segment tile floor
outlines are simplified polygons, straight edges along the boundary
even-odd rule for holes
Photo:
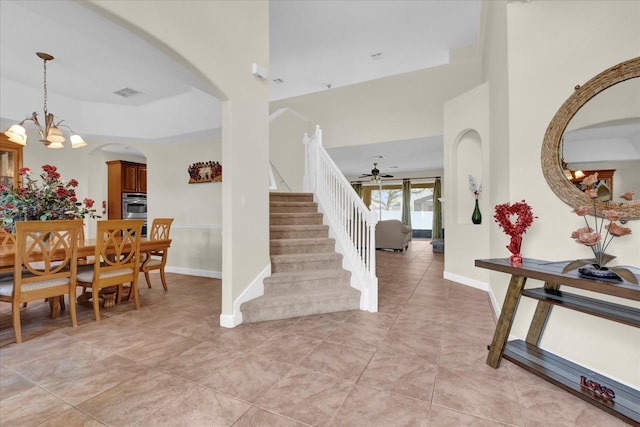
[[[31,303],[23,312],[23,344],[14,344],[9,304],[0,304],[0,425],[13,426],[351,426],[619,426],[625,423],[505,361],[497,371],[484,364],[495,323],[486,293],[442,279],[443,255],[433,254],[428,241],[416,240],[405,253],[378,252],[379,314],[355,311],[244,325],[229,330],[219,326],[221,292],[219,280],[168,274],[169,294],[164,294],[157,274],[152,290],[141,280],[141,310],[135,311],[129,302],[104,312],[103,322],[96,324],[90,307],[79,306],[79,328],[71,329],[66,311],[56,320],[48,319],[46,303]]]

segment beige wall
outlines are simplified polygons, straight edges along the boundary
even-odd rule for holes
[[[311,126],[320,125],[323,133],[323,146],[330,148],[416,138],[443,134],[443,105],[445,101],[465,92],[480,83],[479,62],[467,61],[404,74],[288,99],[271,103],[270,110],[275,111],[282,108],[289,108],[309,119]]]
[[[222,143],[219,137],[211,140],[191,143],[180,143],[169,151],[169,147],[162,145],[151,145],[143,149],[147,159],[147,173],[149,204],[149,226],[153,217],[174,217],[171,231],[172,245],[168,262],[168,271],[212,277],[222,277],[222,183],[217,182],[211,183],[188,184],[189,178],[187,172],[188,166],[199,161],[221,161]],[[223,166],[223,180],[225,170]]]
[[[40,174],[42,165],[51,164],[57,167],[64,180],[76,179],[80,182],[77,191],[80,200],[87,196],[95,200],[99,215],[106,220],[106,215],[101,215],[101,201],[107,199],[107,161],[119,159],[147,164],[149,225],[154,217],[171,217],[175,219],[171,230],[172,247],[169,253],[167,271],[211,277],[222,277],[222,211],[221,207],[222,183],[188,184],[187,168],[191,164],[201,160],[221,160],[221,141],[219,137],[211,140],[169,146],[131,141],[128,145],[142,152],[144,156],[125,155],[102,151],[103,144],[93,143],[83,149],[49,150],[37,141],[29,141],[24,150],[24,166],[30,167],[34,173]],[[95,237],[95,220],[86,218],[85,223],[87,237]]]
[[[523,240],[523,256],[553,260],[585,258],[592,255],[587,248],[575,244],[568,235],[582,223],[550,190],[542,174],[540,163],[540,151],[546,127],[559,107],[571,94],[575,85],[583,83],[596,74],[621,61],[640,55],[640,3],[636,1],[573,1],[514,3],[493,5],[491,12],[494,24],[487,33],[489,44],[485,48],[485,75],[491,86],[492,123],[491,160],[492,177],[487,192],[492,204],[525,199],[532,206],[537,219]],[[558,309],[553,311],[542,346],[576,362],[636,387],[640,386],[640,330],[573,312]],[[637,221],[629,224],[635,234],[615,241],[609,249],[620,264],[640,265],[640,229]],[[535,304],[525,299],[521,302],[512,335],[525,337]],[[504,257],[510,255],[505,248],[509,238],[491,223],[490,252],[492,257]],[[491,290],[501,305],[508,282],[506,275],[493,273],[491,277]],[[499,43],[499,35],[506,31],[508,46]],[[447,241],[447,251],[465,251],[463,247],[453,248]],[[508,92],[501,86],[508,74]],[[508,115],[504,114],[504,105],[508,106]],[[502,54],[506,46],[508,55]],[[533,281],[529,285],[542,285]]]
[[[270,134],[269,160],[275,169],[274,173],[281,178],[282,182],[276,182],[278,188],[274,191],[295,192],[303,192],[303,179],[305,163],[305,149],[302,136],[306,133],[311,136],[314,132],[314,126],[310,124],[308,119],[287,108],[273,112],[272,111],[269,130]]]
[[[222,159],[224,180],[222,186],[222,221],[224,228],[222,247],[223,294],[221,323],[228,327],[237,323],[238,313],[234,311],[234,303],[248,286],[257,279],[268,265],[268,169],[264,166],[268,155],[268,82],[257,79],[250,73],[253,62],[268,67],[269,55],[268,1],[242,1],[189,2],[189,8],[179,1],[165,1],[158,3],[143,1],[92,1],[93,6],[98,10],[109,14],[134,30],[142,33],[172,56],[186,63],[211,83],[217,96],[223,100],[222,115]],[[192,250],[197,254],[204,249],[194,246]]]
[[[487,194],[487,183],[491,182],[491,170],[489,166],[489,149],[491,142],[489,123],[489,84],[485,83],[451,100],[444,105],[445,119],[444,163],[445,167],[444,205],[443,205],[446,253],[454,256],[445,256],[445,277],[455,281],[462,281],[466,284],[486,289],[489,273],[473,267],[475,258],[489,258],[489,231],[492,216]],[[479,204],[482,215],[482,224],[472,224],[471,218],[475,204],[475,198],[469,188],[469,175],[473,176],[478,187],[482,184],[483,190],[480,194]]]

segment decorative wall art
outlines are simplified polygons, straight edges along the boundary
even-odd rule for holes
[[[222,165],[216,161],[207,161],[205,162],[198,162],[193,164],[188,167],[189,180],[189,184],[209,182],[222,182]]]

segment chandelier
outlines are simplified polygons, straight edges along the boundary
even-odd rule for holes
[[[54,56],[41,52],[35,54],[44,61],[44,108],[45,128],[43,129],[37,117],[37,113],[33,112],[31,117],[26,118],[19,123],[11,126],[5,133],[9,140],[20,145],[26,145],[27,137],[26,131],[23,125],[25,121],[32,121],[37,126],[40,137],[40,142],[44,144],[47,148],[56,149],[63,148],[65,139],[59,127],[67,127],[71,132],[70,140],[73,148],[78,148],[85,147],[87,144],[82,137],[74,133],[70,127],[64,124],[62,120],[54,124],[54,115],[47,110],[47,61],[53,60]]]

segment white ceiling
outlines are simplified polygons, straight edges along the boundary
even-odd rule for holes
[[[106,20],[79,2],[72,1],[0,0],[0,121],[3,128],[30,115],[33,110],[42,115],[42,61],[34,53],[39,51],[51,54],[56,59],[47,63],[48,107],[58,120],[63,119],[88,141],[118,141],[137,140],[158,143],[180,140],[219,134],[220,106],[206,83],[184,66],[173,61],[145,40]],[[448,1],[425,0],[327,1],[270,1],[270,62],[268,73],[271,100],[277,100],[356,83],[447,63],[451,49],[476,44],[480,15],[480,0]],[[389,155],[382,163],[386,166],[397,166],[397,170],[422,170],[428,165],[414,165],[415,150],[426,150],[435,146],[438,152],[429,152],[424,158],[442,160],[441,141],[413,140],[403,142],[407,155],[389,158],[396,151],[384,146],[336,149],[336,160],[350,168],[348,158],[364,159],[369,164],[373,155]],[[123,98],[112,93],[126,87],[141,92],[139,96]],[[161,3],[149,3],[150,7],[161,7]]]
[[[327,1],[299,0],[295,1],[271,1],[270,6],[270,80],[283,79],[283,84],[271,84],[271,101],[326,90],[328,84],[333,88],[445,64],[449,62],[450,49],[474,45],[477,40],[480,16],[480,0],[448,1],[425,0],[419,1],[390,0]]]

